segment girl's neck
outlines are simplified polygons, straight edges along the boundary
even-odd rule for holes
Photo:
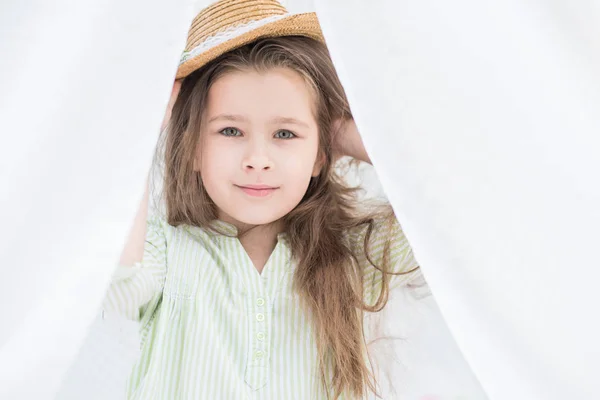
[[[241,234],[239,238],[240,242],[259,273],[261,273],[276,245],[278,240],[277,235],[283,231],[283,225],[281,220],[268,224],[255,226],[242,223],[223,216],[220,217],[224,221],[233,224]]]
[[[246,234],[240,237],[240,241],[246,252],[252,261],[258,272],[261,274],[264,267],[275,247],[277,243],[277,232],[275,232],[271,229],[258,229],[263,227],[258,227],[251,230]]]

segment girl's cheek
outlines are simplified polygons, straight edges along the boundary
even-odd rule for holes
[[[206,140],[205,151],[208,154],[212,157],[215,158],[227,156],[231,153],[232,148],[222,141],[217,138],[211,138],[213,139]]]

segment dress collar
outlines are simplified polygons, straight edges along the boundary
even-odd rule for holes
[[[236,226],[230,223],[217,219],[210,221],[209,225],[218,232],[222,232],[226,235],[232,237],[237,238],[238,230]],[[288,238],[287,232],[282,232],[276,235],[279,242]]]

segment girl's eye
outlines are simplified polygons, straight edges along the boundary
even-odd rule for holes
[[[289,131],[285,130],[281,130],[276,133],[275,137],[281,139],[291,139],[297,136],[293,133]]]
[[[241,136],[241,134],[239,130],[238,129],[229,127],[222,130],[219,132],[225,136]]]

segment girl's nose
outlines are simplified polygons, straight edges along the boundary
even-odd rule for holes
[[[256,170],[258,171],[269,170],[273,168],[273,163],[271,159],[268,155],[264,144],[256,143],[250,147],[243,161],[243,168],[246,170]]]
[[[247,159],[244,163],[244,169],[249,170],[268,170],[272,168],[272,162],[268,159],[265,157],[254,157]]]

